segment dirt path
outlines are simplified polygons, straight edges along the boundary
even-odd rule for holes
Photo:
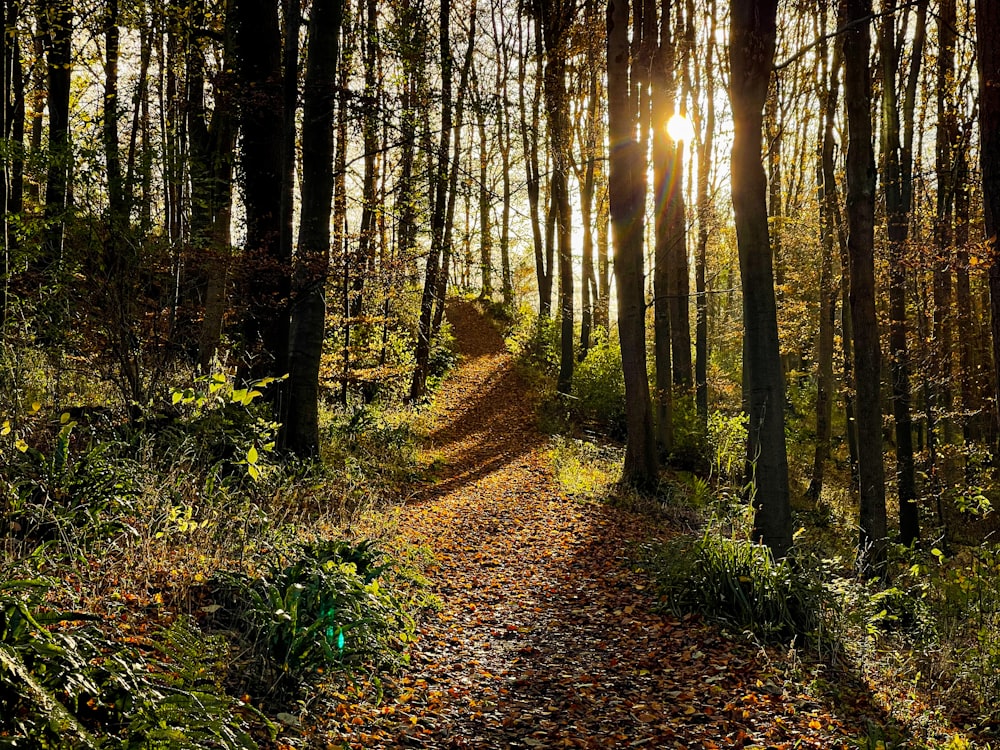
[[[650,522],[609,507],[567,499],[556,483],[545,457],[546,441],[535,426],[531,399],[494,329],[470,304],[456,303],[448,309],[463,360],[439,391],[429,449],[442,462],[438,475],[404,511],[399,529],[408,541],[429,546],[437,558],[428,575],[443,607],[422,621],[410,671],[394,681],[392,692],[381,706],[344,703],[324,738],[334,747],[510,748],[697,747],[837,747],[844,731],[834,709],[780,685],[760,651],[700,623],[651,614],[648,582],[629,567],[633,544],[656,534]]]

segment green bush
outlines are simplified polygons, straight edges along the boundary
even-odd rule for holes
[[[821,589],[805,574],[797,570],[788,559],[775,561],[766,547],[741,540],[706,534],[698,540],[684,538],[647,547],[643,561],[650,571],[666,608],[675,613],[696,613],[757,635],[766,640],[781,640],[812,633],[817,628],[821,601]]]
[[[34,447],[12,432],[6,436],[9,442],[0,448],[0,481],[5,495],[2,525],[12,537],[32,543],[59,542],[71,549],[83,548],[122,532],[132,532],[129,522],[134,515],[145,471],[139,461],[129,456],[125,444],[112,439],[96,440],[93,434],[85,434],[65,412],[50,445],[41,445],[48,432],[28,437],[40,447]]]
[[[185,462],[196,470],[219,475],[231,482],[240,482],[245,478],[258,480],[266,462],[264,458],[273,451],[279,424],[273,420],[270,406],[262,400],[263,391],[277,380],[269,377],[238,389],[222,372],[197,377],[191,386],[173,391],[171,407],[177,411],[177,418],[167,417],[162,425],[143,423],[138,424],[147,433],[152,426],[155,454],[174,464]]]
[[[711,474],[721,483],[733,484],[741,483],[744,475],[746,462],[747,429],[749,422],[749,415],[741,412],[731,416],[717,411],[709,413],[707,438],[711,451]]]
[[[617,337],[610,337],[604,329],[599,328],[595,332],[592,346],[583,360],[576,366],[573,378],[573,392],[568,402],[571,418],[580,423],[598,427],[616,437],[625,437],[625,387],[620,346]]]
[[[392,564],[370,541],[352,546],[345,541],[329,540],[300,546],[293,560],[281,566],[273,566],[258,578],[235,572],[219,572],[212,583],[216,600],[223,608],[219,621],[245,639],[252,661],[260,667],[263,684],[270,684],[275,692],[293,691],[312,675],[332,670],[348,673],[376,668],[393,668],[404,660],[403,650],[412,635],[413,624],[397,597],[379,581]]]
[[[41,605],[50,587],[44,580],[12,580],[0,585],[0,747],[85,748],[192,748],[217,747],[226,750],[251,750],[258,746],[250,735],[244,709],[224,693],[214,678],[226,660],[223,642],[204,638],[190,622],[182,619],[144,640],[142,647],[119,642],[94,624],[80,626],[80,621],[98,621],[94,616],[47,610]],[[53,631],[48,628],[61,622],[63,628]]]
[[[559,344],[560,338],[560,330],[554,318],[538,316],[535,312],[523,308],[518,314],[506,340],[507,347],[521,365],[549,377],[554,377],[558,373],[560,352]]]

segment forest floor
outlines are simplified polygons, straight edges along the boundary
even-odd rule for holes
[[[429,547],[434,559],[426,574],[441,607],[422,616],[407,671],[384,681],[385,695],[378,703],[360,686],[337,695],[342,702],[311,731],[315,747],[528,748],[736,748],[847,747],[887,720],[861,680],[842,674],[823,680],[816,664],[805,668],[794,654],[766,649],[699,619],[655,614],[651,582],[635,566],[636,545],[674,533],[651,519],[606,505],[569,498],[555,479],[547,455],[548,438],[538,430],[531,391],[518,374],[497,330],[472,304],[456,302],[448,310],[462,360],[437,393],[426,460],[434,470],[399,513],[397,532],[404,543]]]

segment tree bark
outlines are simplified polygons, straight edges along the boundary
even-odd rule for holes
[[[566,61],[568,54],[568,38],[575,10],[575,2],[568,0],[551,0],[538,4],[545,54],[544,94],[548,117],[547,122],[552,161],[552,169],[549,181],[550,197],[555,214],[559,284],[560,334],[560,362],[557,384],[558,391],[564,395],[571,392],[575,358],[574,335],[574,285],[572,261],[572,217],[569,193],[569,139],[570,133],[566,87]]]
[[[249,361],[248,375],[254,379],[287,372],[288,339],[288,301],[291,279],[291,258],[282,245],[282,176],[285,171],[283,137],[285,119],[282,69],[282,43],[277,3],[267,0],[235,0],[236,56],[240,88],[238,110],[242,140],[241,159],[246,227],[246,238],[240,276],[245,314],[242,328]]]
[[[431,244],[426,263],[415,354],[416,364],[410,388],[410,400],[416,402],[425,398],[429,361],[435,296],[437,289],[445,238],[450,158],[450,146],[452,123],[452,66],[450,36],[451,0],[442,0],[440,6],[440,36],[442,89],[441,98],[441,133],[438,146],[434,179],[434,194],[431,221]]]
[[[851,26],[844,34],[845,86],[848,120],[847,184],[848,250],[850,262],[850,301],[854,334],[855,379],[856,383],[860,496],[860,535],[858,555],[859,568],[866,574],[882,574],[886,558],[887,533],[880,394],[881,354],[875,302],[874,243],[875,168],[871,121],[872,103],[871,71],[869,67],[871,0],[846,0],[844,25]]]
[[[895,425],[897,491],[899,503],[899,521],[900,541],[909,547],[919,536],[919,521],[917,505],[910,405],[911,397],[907,335],[906,302],[907,267],[905,253],[908,235],[910,209],[903,181],[904,170],[911,172],[909,163],[904,167],[902,159],[910,160],[910,153],[903,150],[900,140],[900,114],[896,88],[896,71],[899,65],[900,51],[896,45],[895,0],[887,0],[879,39],[883,81],[882,90],[882,147],[889,258],[890,358],[893,410]],[[919,23],[914,42],[913,59],[918,62],[922,54],[923,23]],[[911,67],[910,75],[917,75],[920,69]],[[912,108],[904,116],[913,118]]]
[[[731,95],[734,117],[734,139],[732,155],[732,188],[743,291],[743,310],[749,410],[748,460],[753,469],[754,539],[767,545],[776,557],[784,556],[792,544],[787,459],[784,430],[784,388],[779,350],[773,270],[767,223],[767,183],[761,156],[763,113],[775,47],[777,0],[734,0],[731,6],[730,48]]]
[[[69,121],[70,97],[71,93],[73,10],[70,0],[47,0],[42,11],[46,14],[44,45],[46,50],[48,129],[48,163],[46,181],[44,214],[47,226],[44,242],[42,266],[46,273],[57,276],[62,263],[63,244],[66,216],[69,205],[69,187],[72,157]]]
[[[678,291],[676,258],[677,252],[684,253],[683,199],[681,185],[681,159],[678,146],[668,135],[665,125],[673,112],[676,83],[675,70],[675,46],[671,36],[671,2],[667,0],[662,5],[658,42],[653,57],[653,69],[650,78],[652,93],[652,119],[655,124],[652,137],[655,233],[653,280],[654,308],[654,353],[656,365],[654,405],[657,444],[661,455],[668,456],[673,447],[673,410],[672,385],[674,381],[673,368],[677,353],[675,346],[671,357],[673,317],[678,310],[672,295]]]
[[[697,197],[698,233],[695,267],[696,289],[695,384],[696,390],[696,406],[701,428],[707,431],[708,409],[708,389],[707,374],[708,352],[708,299],[706,283],[708,241],[713,212],[709,189],[709,181],[713,163],[714,133],[716,125],[714,56],[715,52],[716,16],[716,0],[712,0],[708,9],[709,29],[705,51],[704,74],[704,88],[702,89],[700,68],[696,66],[696,84],[698,101],[704,101],[705,113],[703,121],[699,123]]]
[[[288,402],[283,434],[285,447],[301,458],[316,458],[319,454],[318,406],[320,394],[319,377],[325,325],[325,288],[329,269],[330,247],[330,221],[332,208],[334,139],[333,132],[341,23],[343,15],[343,0],[314,0],[309,23],[309,38],[303,99],[301,208],[298,242],[292,286],[289,361]]]
[[[628,24],[629,0],[609,0],[607,13],[608,111],[610,146],[609,202],[614,249],[614,269],[618,295],[618,320],[626,393],[627,442],[622,481],[627,484],[650,488],[656,484],[657,464],[646,362],[645,331],[645,305],[643,285],[643,211],[646,195],[646,159],[635,139],[636,113],[630,101]]]
[[[976,0],[976,36],[979,85],[980,163],[981,168],[986,241],[990,252],[989,281],[993,364],[994,374],[1000,373],[1000,258],[997,240],[1000,229],[1000,45],[996,44],[1000,36],[1000,5],[990,0]],[[996,411],[1000,406],[1000,375],[994,378],[994,435],[1000,434],[1000,419]]]

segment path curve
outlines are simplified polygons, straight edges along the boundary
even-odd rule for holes
[[[379,706],[344,703],[326,736],[326,746],[360,748],[447,748],[770,747],[797,740],[799,747],[839,747],[831,738],[844,735],[839,720],[810,698],[793,694],[773,680],[760,651],[692,618],[684,620],[652,614],[648,581],[629,566],[633,546],[658,532],[649,520],[603,505],[569,499],[559,488],[545,456],[547,441],[536,427],[532,400],[496,330],[471,303],[454,302],[447,309],[462,360],[438,392],[427,451],[441,463],[436,477],[402,511],[400,532],[408,543],[427,545],[436,557],[428,575],[443,607],[422,620],[409,671],[394,681],[391,695]]]

